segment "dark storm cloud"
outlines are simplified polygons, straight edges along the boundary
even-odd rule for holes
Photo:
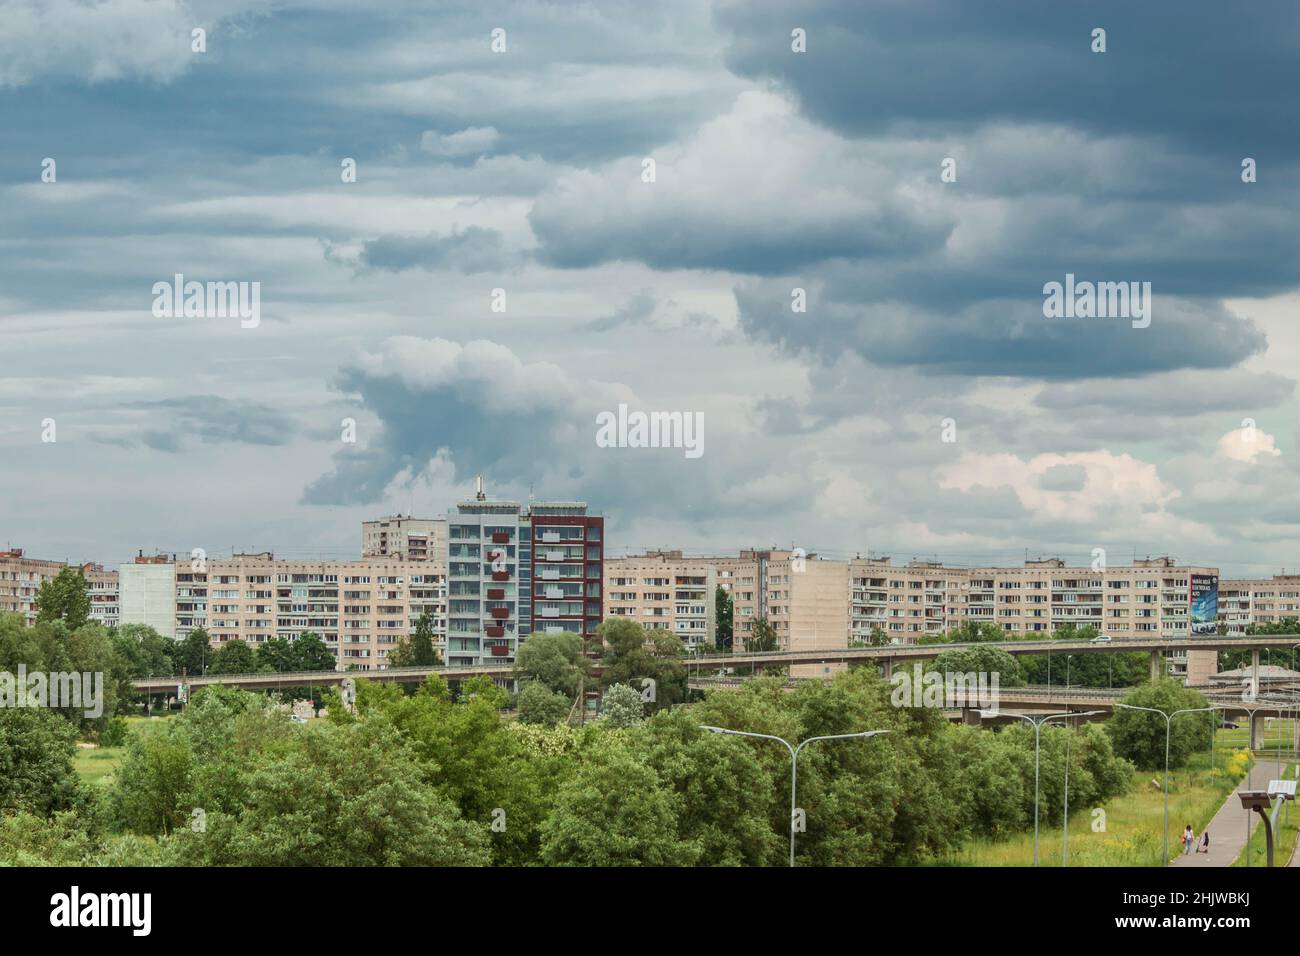
[[[1192,149],[1238,156],[1295,151],[1300,133],[1289,119],[1300,45],[1300,7],[1285,0],[1236,5],[1176,0],[1092,0],[1085,4],[1039,3],[971,3],[964,0],[876,0],[870,3],[845,3],[834,0],[730,0],[715,6],[715,21],[732,35],[726,61],[733,70],[752,78],[774,77],[796,92],[809,116],[853,136],[876,132],[895,126],[968,128],[998,120],[1047,122],[1170,138]],[[807,54],[792,55],[790,32],[795,26],[807,30]],[[1091,30],[1106,29],[1107,53],[1091,53]]]
[[[832,301],[810,293],[807,314],[791,313],[788,285],[772,281],[738,286],[736,293],[742,327],[748,335],[777,344],[788,351],[832,362],[846,350],[853,350],[877,366],[923,367],[952,374],[1017,376],[1027,378],[1066,379],[1130,376],[1181,368],[1227,368],[1265,348],[1265,335],[1250,321],[1234,315],[1218,304],[1154,296],[1150,328],[1133,328],[1127,318],[1045,318],[1040,297],[1035,301],[989,300],[959,311],[936,312],[896,302]]]

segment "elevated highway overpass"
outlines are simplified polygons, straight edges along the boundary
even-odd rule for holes
[[[691,671],[746,668],[759,675],[766,669],[802,664],[836,664],[863,661],[879,662],[888,677],[894,664],[930,660],[949,650],[996,646],[1014,656],[1048,654],[1115,653],[1150,652],[1154,677],[1159,654],[1174,651],[1197,650],[1251,650],[1256,667],[1260,650],[1270,647],[1287,647],[1300,642],[1300,634],[1240,637],[1213,636],[1171,639],[1128,639],[1097,642],[1086,640],[1053,640],[884,645],[876,647],[800,649],[779,651],[689,655],[682,658]],[[265,673],[188,676],[183,680],[193,689],[216,683],[247,689],[273,689],[277,687],[338,685],[346,676],[383,682],[420,683],[433,673],[454,681],[482,675],[507,680],[514,674],[511,665],[490,665],[392,668],[377,671]],[[166,693],[175,690],[182,677],[175,675],[133,679],[132,686],[141,693]]]

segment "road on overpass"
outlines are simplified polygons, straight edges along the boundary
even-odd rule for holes
[[[925,661],[949,650],[994,646],[1015,656],[1054,653],[1157,653],[1188,650],[1259,650],[1269,647],[1287,647],[1300,642],[1300,635],[1280,635],[1237,637],[1212,636],[1170,639],[1155,638],[1114,640],[1105,642],[1055,640],[884,645],[876,647],[810,649],[689,655],[682,659],[693,669],[751,666],[757,673],[764,668],[804,664],[845,663],[864,660],[882,661],[887,674],[895,662]],[[351,676],[384,682],[420,683],[433,673],[454,681],[481,675],[507,679],[514,675],[511,665],[483,665],[479,666],[393,668],[371,671],[266,673],[189,676],[183,680],[193,689],[215,683],[250,689],[313,685],[334,685]],[[136,690],[149,693],[174,692],[181,676],[139,678],[131,682]]]

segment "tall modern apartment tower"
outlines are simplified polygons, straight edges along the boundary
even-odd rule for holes
[[[569,631],[591,641],[602,618],[603,517],[588,516],[585,502],[538,502],[525,509],[520,502],[487,498],[480,478],[475,499],[458,503],[456,512],[447,517],[447,580],[448,620],[446,661],[449,666],[468,666],[493,662],[513,664],[520,642],[536,631]]]
[[[580,635],[591,653],[597,651],[589,643],[597,640],[597,629],[602,620],[604,563],[603,558],[604,518],[587,514],[587,504],[580,502],[549,502],[532,504],[529,515],[532,533],[532,578],[533,584],[532,631],[569,632]]]

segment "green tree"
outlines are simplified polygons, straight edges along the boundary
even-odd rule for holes
[[[1166,740],[1166,720],[1160,714],[1117,708],[1107,727],[1117,753],[1144,769],[1164,768]],[[1136,687],[1125,695],[1122,703],[1163,711],[1166,715],[1181,710],[1207,707],[1206,699],[1199,693],[1173,680],[1165,680]],[[1176,768],[1183,766],[1193,752],[1208,745],[1213,718],[1210,713],[1186,713],[1173,719],[1169,736],[1169,767]]]
[[[626,618],[616,617],[603,622],[598,629],[603,645],[601,685],[605,690],[617,683],[629,684],[635,688],[653,687],[653,698],[648,709],[653,711],[679,703],[685,699],[687,688],[686,668],[683,662],[684,646],[679,638],[670,631],[657,629],[647,633],[638,624]]]
[[[26,811],[42,816],[79,806],[85,798],[78,777],[73,768],[73,757],[76,751],[77,728],[73,723],[46,709],[0,706],[0,813]]]
[[[41,582],[35,602],[38,612],[37,623],[49,623],[55,621],[63,621],[70,631],[76,631],[89,621],[90,605],[87,583],[81,568],[63,567],[53,579]]]
[[[409,639],[401,636],[387,657],[387,666],[395,668],[416,666],[414,652]]]
[[[1106,652],[1102,653],[1074,653],[1067,656],[1059,653],[1050,655],[1023,655],[1018,658],[1028,682],[1034,684],[1049,684],[1062,687],[1068,679],[1071,686],[1104,687],[1130,687],[1149,681],[1149,656],[1145,653]]]
[[[210,636],[203,627],[193,629],[183,640],[178,643],[174,659],[179,674],[182,667],[188,675],[204,675],[212,664],[214,653],[210,646]]]
[[[58,714],[89,732],[100,729],[115,713],[124,688],[129,692],[130,663],[115,647],[110,631],[97,623],[88,623],[72,632],[62,619],[40,622],[28,628],[20,615],[0,614],[0,671],[16,672],[21,664],[28,672],[102,674],[102,716],[86,717],[87,705],[58,708]],[[97,680],[90,684],[91,690],[100,684]],[[82,704],[90,704],[83,698]]]
[[[566,695],[571,700],[575,698],[581,686],[585,685],[591,672],[591,660],[585,656],[583,643],[579,635],[570,632],[533,634],[519,646],[513,670],[517,680],[524,681],[536,681],[552,691]]]
[[[745,650],[755,652],[768,652],[780,650],[780,642],[775,629],[766,618],[760,617],[753,622],[753,628],[751,634],[745,641]]]
[[[292,655],[289,661],[294,671],[332,671],[336,669],[337,659],[320,635],[311,631],[303,631],[292,644]]]
[[[397,687],[359,680],[357,687],[358,720],[391,723],[410,745],[421,766],[427,785],[457,805],[463,818],[490,827],[496,810],[503,808],[509,813],[506,829],[491,831],[493,861],[516,866],[536,861],[540,839],[539,828],[568,761],[555,755],[529,760],[515,722],[505,723],[499,714],[502,692],[488,681],[466,681],[463,694],[453,703],[445,681],[436,674],[412,696],[404,696]]]
[[[129,676],[135,678],[169,675],[176,673],[175,656],[178,646],[174,640],[161,635],[150,626],[138,624],[125,624],[117,627],[110,632],[110,643],[124,662]]]
[[[573,701],[563,694],[549,690],[541,681],[529,680],[523,684],[518,696],[517,704],[518,720],[524,723],[553,726],[565,720],[573,708]]]
[[[734,619],[734,603],[728,591],[719,585],[715,591],[716,646],[719,650],[728,652],[732,650],[734,641],[733,629]]]
[[[601,717],[610,728],[623,728],[635,726],[642,722],[644,714],[644,704],[641,692],[626,684],[614,684],[604,691],[601,706]]]
[[[454,805],[425,784],[416,759],[392,725],[366,721],[350,724],[317,724],[299,730],[291,745],[272,753],[256,755],[238,774],[247,802],[236,812],[208,812],[203,832],[179,831],[179,842],[189,863],[200,865],[278,866],[475,866],[489,863],[487,828],[463,820]]]
[[[542,825],[541,861],[550,866],[688,866],[696,863],[702,848],[697,841],[683,841],[676,832],[681,800],[671,788],[666,787],[654,769],[625,748],[610,743],[594,750],[571,778],[560,787],[555,807]]]
[[[208,669],[210,674],[224,674],[252,673],[258,670],[257,661],[254,651],[247,643],[239,639],[232,639],[223,643],[212,657]]]
[[[294,664],[295,653],[293,643],[286,638],[275,636],[258,645],[255,651],[255,669],[271,671],[282,673],[297,670]]]
[[[433,619],[429,612],[425,611],[418,620],[415,632],[411,639],[411,645],[412,657],[414,666],[431,667],[440,665],[441,661],[437,650],[434,645],[435,628]]]
[[[116,773],[117,787],[114,796],[115,814],[120,824],[129,831],[144,835],[157,835],[169,833],[189,820],[191,807],[185,806],[195,762],[194,748],[180,719],[173,721],[152,723],[130,739],[125,753]]]
[[[704,732],[699,725],[702,719],[691,707],[680,707],[654,714],[635,740],[664,785],[679,795],[677,823],[679,838],[701,846],[696,865],[721,866],[760,866],[785,864],[788,845],[788,817],[773,823],[773,807],[781,807],[788,816],[789,764],[787,755],[782,768],[777,745],[768,754],[731,737]]]
[[[62,811],[48,817],[25,812],[0,815],[0,866],[29,867],[64,866],[80,866],[86,864],[95,847],[95,843],[88,831],[84,820],[74,811]]]
[[[1020,666],[1012,655],[1000,648],[988,646],[974,646],[944,651],[926,666],[925,671],[936,671],[944,673],[998,675],[998,686],[1003,687],[1023,687],[1025,682]]]

